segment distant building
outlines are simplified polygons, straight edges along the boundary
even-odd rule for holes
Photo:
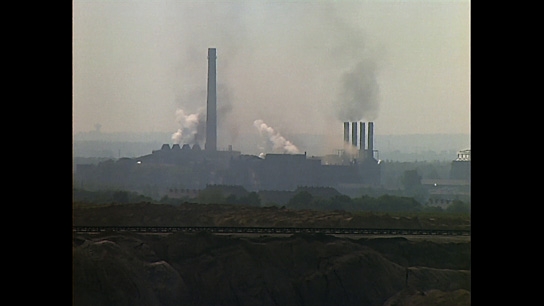
[[[470,148],[465,150],[458,151],[457,158],[452,163],[451,167],[450,176],[451,179],[462,180],[466,180],[471,181],[471,152]]]
[[[159,150],[153,150],[151,154],[133,158],[122,158],[116,161],[108,160],[95,165],[76,165],[75,181],[78,186],[89,189],[112,188],[121,188],[146,194],[145,190],[158,190],[159,194],[174,198],[195,198],[194,190],[202,190],[210,186],[240,186],[247,192],[264,190],[293,191],[302,186],[306,188],[335,188],[345,194],[346,190],[356,190],[362,186],[378,185],[380,181],[380,163],[372,157],[359,162],[355,159],[348,163],[337,165],[323,165],[320,158],[313,157],[309,158],[304,154],[267,154],[263,158],[251,155],[244,155],[237,151],[212,151],[202,150],[196,144],[194,147],[164,144]]]
[[[439,179],[422,179],[421,183],[426,189],[428,193],[427,205],[445,207],[455,200],[470,201],[470,182],[467,180]]]
[[[307,158],[306,154],[268,154],[262,158],[257,156],[243,155],[229,147],[227,151],[217,151],[217,127],[216,48],[208,48],[208,82],[207,95],[206,140],[203,151],[195,136],[193,148],[188,144],[178,145],[163,144],[159,150],[153,150],[151,154],[133,158],[123,158],[116,161],[111,160],[89,167],[77,165],[74,182],[84,188],[119,188],[141,192],[147,190],[168,190],[169,194],[175,195],[177,190],[201,190],[210,185],[238,185],[249,191],[270,190],[280,190],[293,191],[300,186],[325,187],[337,188],[341,186],[346,190],[355,190],[361,185],[380,185],[380,162],[374,158],[374,122],[368,122],[368,134],[365,122],[351,122],[351,143],[349,139],[349,122],[344,122],[344,151],[350,151],[342,155],[342,164],[331,165],[326,162],[323,166],[320,158]]]
[[[451,162],[450,179],[423,179],[421,183],[425,187],[429,195],[427,202],[428,205],[445,207],[455,200],[470,201],[471,193],[471,153],[470,149],[459,151],[456,159]]]

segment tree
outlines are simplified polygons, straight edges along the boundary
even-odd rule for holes
[[[421,207],[420,203],[415,200],[414,198],[410,197],[402,197],[387,195],[383,195],[378,198],[379,202],[379,206],[381,211],[395,212],[418,211]]]
[[[203,204],[224,204],[226,201],[221,190],[219,189],[212,188],[208,188],[208,189],[201,190],[197,198],[198,203]]]
[[[447,212],[454,213],[464,213],[469,214],[470,212],[470,206],[469,204],[459,200],[454,200],[446,209]]]
[[[237,195],[231,194],[228,196],[227,196],[225,200],[227,204],[237,204],[238,202],[238,200],[236,196]]]
[[[345,195],[336,195],[329,200],[329,203],[326,208],[329,210],[349,210],[347,211],[353,210],[353,202],[351,198],[349,196]]]
[[[240,199],[239,203],[251,206],[260,206],[261,204],[261,200],[259,196],[256,192],[250,192],[250,193]]]
[[[128,201],[129,196],[127,191],[115,191],[112,196],[114,202],[119,203],[127,203]]]
[[[401,178],[401,183],[405,189],[406,190],[413,190],[420,186],[421,186],[421,181],[422,177],[418,174],[417,170],[405,170]]]
[[[401,178],[401,182],[404,187],[404,195],[415,198],[419,202],[425,202],[428,196],[428,190],[423,186],[421,182],[422,176],[418,174],[417,170],[405,170]]]
[[[288,203],[288,207],[297,208],[311,208],[311,204],[313,200],[313,198],[312,194],[305,190],[298,193],[291,198]]]

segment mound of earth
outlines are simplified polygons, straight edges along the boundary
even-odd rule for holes
[[[432,305],[437,306],[460,305],[471,305],[471,295],[470,291],[464,289],[460,289],[448,292],[446,292],[439,290],[419,291],[411,289],[413,290],[405,290],[397,294],[393,297],[387,300],[384,306],[425,306]]]
[[[73,240],[73,293],[74,305],[470,305],[470,243],[435,243],[427,241],[410,241],[404,238],[360,239],[356,240],[323,235],[294,235],[287,237],[226,236],[203,232],[195,234],[179,233],[164,235],[122,233],[76,234]],[[458,255],[452,264],[452,254]],[[426,251],[430,256],[422,256]]]

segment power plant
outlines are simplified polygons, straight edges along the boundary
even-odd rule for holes
[[[309,157],[305,154],[267,154],[263,157],[245,154],[232,150],[231,145],[227,151],[217,150],[217,102],[217,81],[216,62],[217,56],[215,48],[208,48],[207,106],[205,140],[204,150],[196,141],[192,147],[188,144],[163,144],[161,148],[146,155],[135,158],[121,158],[116,161],[103,162],[97,165],[77,165],[75,178],[78,183],[88,188],[117,187],[146,193],[150,189],[182,188],[201,190],[213,184],[242,186],[249,191],[272,190],[281,190],[292,191],[302,186],[311,187],[332,187],[343,193],[366,186],[375,186],[380,184],[380,163],[374,156],[374,122],[368,122],[368,130],[365,122],[351,122],[351,135],[349,122],[344,122],[344,147],[335,155],[320,157]]]

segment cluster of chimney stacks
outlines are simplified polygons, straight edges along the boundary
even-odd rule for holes
[[[373,143],[373,136],[374,122],[368,122],[368,137],[366,141],[365,136],[365,131],[366,127],[365,122],[351,122],[351,145],[355,148],[359,147],[359,155],[364,158],[373,158],[373,150],[374,152]],[[346,147],[350,145],[350,122],[344,122],[344,143]],[[358,130],[359,132],[359,146],[357,146],[358,142]],[[368,141],[366,148],[365,147],[365,142]],[[359,129],[357,128],[359,124]]]

